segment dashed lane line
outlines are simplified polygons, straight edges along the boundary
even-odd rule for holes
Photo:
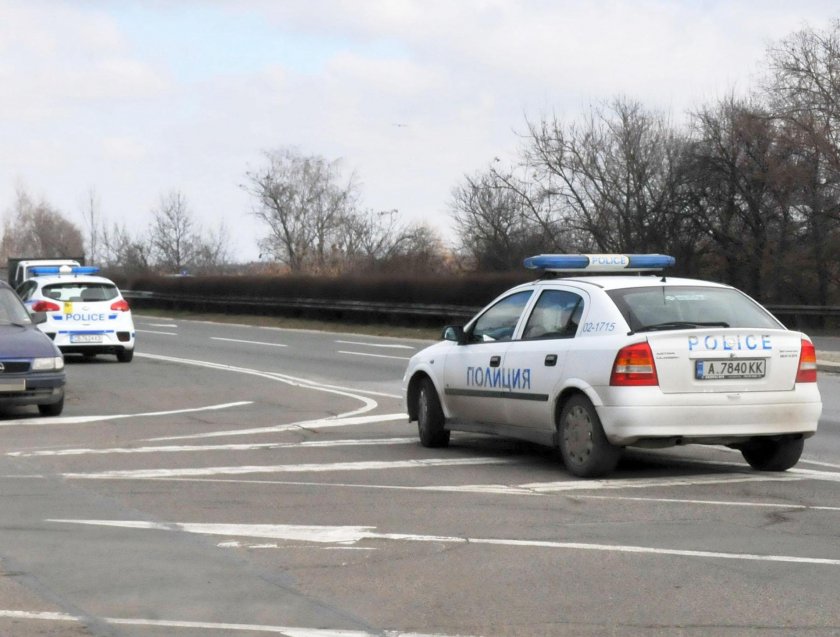
[[[104,448],[100,449],[86,448],[7,452],[6,456],[17,457],[49,457],[91,455],[173,453],[179,453],[229,451],[243,451],[277,449],[296,449],[365,446],[379,446],[417,444],[416,436],[399,438],[319,440],[285,443],[253,443],[218,445],[180,445]]]
[[[253,401],[239,401],[192,408],[129,414],[120,414],[85,416],[59,416],[40,418],[26,418],[0,421],[0,427],[23,426],[41,426],[52,425],[85,424],[95,422],[133,418],[156,417],[218,410],[234,408],[253,404]]]
[[[250,344],[262,346],[279,347],[284,348],[289,346],[285,344],[266,342],[249,340],[228,338],[220,337],[210,337],[210,339],[218,341],[239,343],[246,344]]]
[[[178,336],[178,334],[174,332],[168,332],[155,330],[139,329],[134,330],[138,333],[154,334],[159,335]]]
[[[387,359],[408,361],[410,357],[388,355],[380,354],[376,354],[364,352],[359,352],[338,350],[339,355],[340,354],[357,356],[364,357]]]
[[[235,537],[252,537],[286,541],[337,544],[354,544],[368,540],[380,540],[480,545],[579,551],[592,551],[643,555],[781,563],[791,563],[819,566],[840,566],[840,559],[789,555],[745,553],[665,548],[661,547],[549,541],[545,540],[525,540],[509,538],[489,538],[458,536],[439,536],[405,533],[377,533],[374,526],[317,526],[260,524],[250,525],[199,523],[160,523],[137,521],[50,519],[49,523],[112,527],[138,530],[179,531],[196,534]]]
[[[351,471],[367,471],[401,469],[414,469],[434,467],[515,464],[517,460],[505,458],[479,458],[416,459],[393,461],[366,461],[337,463],[234,466],[191,468],[162,469],[121,470],[87,473],[62,473],[62,477],[68,479],[126,479],[130,480],[149,479],[165,479],[185,477],[278,473],[317,473]]]
[[[287,637],[448,637],[441,634],[406,633],[398,630],[389,630],[372,632],[349,629],[335,629],[279,626],[252,624],[133,618],[112,618],[104,617],[96,619],[106,624],[114,626],[128,626],[221,631],[278,634]],[[55,612],[8,610],[0,610],[0,618],[7,618],[19,620],[84,623],[88,618],[65,613]]]
[[[398,344],[389,344],[342,340],[336,340],[335,343],[340,344],[363,346],[376,348],[399,349],[413,350],[417,348],[408,345]]]
[[[148,442],[155,442],[236,436],[261,434],[288,431],[312,430],[335,427],[342,427],[402,420],[407,422],[408,415],[401,413],[385,414],[345,417],[334,417],[247,429],[235,430],[226,430],[178,436],[171,436],[147,439]]]

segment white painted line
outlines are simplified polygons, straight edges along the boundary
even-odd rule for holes
[[[95,422],[134,418],[168,416],[189,413],[220,410],[253,404],[253,401],[240,401],[200,407],[174,410],[128,414],[99,415],[91,416],[78,416],[34,418],[28,418],[0,421],[0,427],[17,426],[84,424]]]
[[[610,489],[640,489],[656,487],[698,486],[703,485],[750,482],[785,481],[794,481],[803,480],[801,476],[781,474],[742,474],[726,474],[679,478],[639,479],[570,480],[557,482],[535,483],[529,483],[518,485],[521,489],[526,489],[541,493],[554,493],[574,491],[588,491]]]
[[[698,550],[674,549],[644,546],[495,538],[487,538],[372,532],[375,527],[357,526],[312,526],[260,524],[250,525],[196,523],[157,523],[141,521],[87,520],[52,519],[46,522],[149,530],[176,531],[208,535],[219,535],[233,537],[252,537],[291,541],[353,544],[366,540],[383,540],[481,545],[622,553],[698,558],[805,564],[831,566],[840,566],[840,559],[784,555],[769,555]]]
[[[142,333],[173,336],[178,336],[178,334],[173,332],[168,332],[153,330],[140,329],[136,329],[136,333]]]
[[[345,440],[322,440],[285,443],[262,443],[215,445],[182,445],[112,448],[84,448],[49,450],[8,452],[6,456],[17,457],[54,457],[91,455],[170,453],[228,451],[244,451],[274,449],[323,448],[357,446],[377,446],[417,444],[417,437]]]
[[[365,471],[455,466],[515,464],[516,460],[505,458],[470,458],[416,459],[396,461],[368,461],[318,464],[233,466],[192,468],[163,469],[120,470],[89,473],[68,473],[60,474],[67,479],[165,479],[187,477],[276,473],[318,473],[348,471]]]
[[[405,361],[410,360],[410,357],[395,356],[378,354],[367,353],[363,352],[343,351],[338,351],[339,354],[351,355],[364,357],[368,357],[388,359],[403,360]]]
[[[230,342],[257,345],[261,346],[282,347],[287,347],[287,345],[285,344],[264,342],[248,340],[227,338],[219,337],[210,337],[211,340]]]
[[[163,437],[148,439],[149,442],[156,442],[246,435],[250,435],[288,431],[309,430],[337,427],[342,427],[393,421],[409,422],[407,414],[397,413],[395,414],[384,414],[365,416],[343,417],[335,417],[248,429],[236,430],[227,430],[187,435]]]
[[[151,327],[168,328],[177,329],[179,325],[168,323],[148,323],[147,326]]]
[[[388,344],[364,342],[358,341],[336,340],[334,343],[381,348],[402,349],[413,350],[417,348],[411,346],[400,344]]]
[[[265,372],[258,370],[233,366],[211,362],[145,353],[139,353],[134,356],[171,363],[195,366],[222,371],[255,376],[284,383],[291,386],[345,396],[362,402],[363,406],[355,410],[338,415],[347,417],[369,412],[379,406],[376,401],[361,395],[356,391],[351,389],[329,386],[306,379],[286,375],[273,372]]]
[[[182,621],[178,620],[117,618],[102,617],[97,619],[105,624],[114,625],[196,629],[208,631],[252,632],[282,635],[286,637],[448,637],[441,634],[406,633],[394,630],[373,633],[349,629],[336,629],[314,628],[216,622]],[[23,620],[83,623],[87,618],[66,613],[30,611],[0,610],[0,618]]]
[[[696,499],[658,498],[621,496],[591,495],[576,495],[571,497],[578,499],[626,501],[650,503],[681,504],[700,505],[749,508],[767,508],[787,510],[813,510],[833,512],[840,512],[840,507],[812,505],[802,505],[786,503],[753,502],[743,501],[700,500]]]

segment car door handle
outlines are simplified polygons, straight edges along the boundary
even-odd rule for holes
[[[490,359],[490,367],[499,367],[501,362],[501,357],[499,356],[492,356]]]
[[[558,358],[556,354],[548,354],[550,355],[546,355],[545,360],[544,362],[545,366],[550,367],[556,366]]]

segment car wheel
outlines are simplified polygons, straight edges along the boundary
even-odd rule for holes
[[[596,411],[591,403],[586,397],[580,395],[570,398],[562,410],[558,427],[559,446],[562,458],[567,470],[574,475],[580,477],[594,477],[604,475],[614,469],[622,452],[622,448],[612,445],[607,439]]]
[[[63,396],[59,401],[55,403],[45,404],[39,404],[38,407],[39,413],[43,416],[57,416],[61,414],[63,410],[64,400]]]
[[[122,363],[127,363],[132,361],[134,352],[133,350],[121,350],[116,353],[117,360]]]
[[[417,401],[418,429],[421,444],[425,447],[444,447],[449,444],[450,432],[444,428],[445,419],[435,387],[430,379],[424,378],[420,383]]]
[[[764,471],[784,471],[794,466],[800,458],[804,447],[804,438],[784,438],[780,439],[764,438],[756,438],[743,445],[740,450],[744,458],[754,469]]]

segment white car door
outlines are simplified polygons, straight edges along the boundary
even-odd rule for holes
[[[517,379],[502,364],[518,323],[532,294],[531,290],[516,292],[501,299],[484,311],[466,331],[466,343],[451,349],[445,356],[444,369],[444,399],[452,417],[463,421],[496,424],[504,423],[505,418],[505,401],[514,380],[520,385],[523,381],[521,373]]]

